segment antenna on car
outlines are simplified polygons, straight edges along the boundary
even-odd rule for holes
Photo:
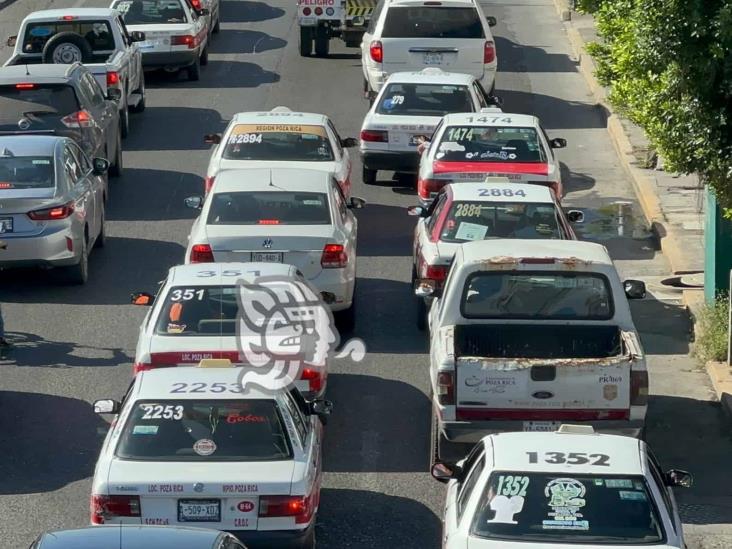
[[[285,189],[274,184],[272,178],[272,169],[270,169],[269,178],[270,176],[269,185],[270,187],[274,187],[280,190],[286,191],[288,189]]]
[[[26,76],[30,76],[29,68],[27,63],[25,64],[26,72]]]

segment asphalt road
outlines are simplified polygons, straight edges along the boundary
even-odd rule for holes
[[[130,291],[155,289],[169,267],[182,261],[187,234],[194,214],[183,206],[183,198],[200,192],[209,154],[201,136],[221,130],[235,112],[285,105],[297,110],[328,113],[343,136],[357,136],[367,104],[361,97],[362,78],[358,51],[333,40],[330,59],[301,59],[298,53],[294,2],[222,0],[222,33],[216,36],[200,83],[162,76],[148,77],[147,112],[133,116],[131,136],[125,143],[125,176],[111,183],[107,247],[92,254],[90,281],[83,289],[56,284],[51,273],[15,273],[0,275],[0,295],[9,336],[17,347],[0,362],[0,547],[25,547],[41,530],[87,524],[90,480],[105,423],[93,414],[89,403],[97,398],[118,397],[129,383],[138,325],[145,311],[127,304]],[[590,103],[588,88],[576,69],[551,0],[486,3],[486,11],[499,19],[495,30],[499,61],[497,88],[507,111],[538,113],[551,137],[566,137],[570,146],[559,152],[568,182],[566,204],[584,209],[588,218],[581,235],[607,244],[624,276],[645,279],[652,294],[633,308],[651,364],[650,440],[663,465],[683,467],[697,474],[697,487],[679,496],[692,548],[729,547],[732,501],[727,462],[732,446],[719,407],[712,402],[707,379],[687,356],[689,324],[676,292],[660,284],[669,269],[641,218],[634,194],[605,130],[605,113]],[[356,161],[353,194],[365,198],[369,205],[359,212],[358,316],[356,333],[369,349],[364,363],[337,362],[329,379],[329,396],[337,405],[326,433],[324,488],[318,524],[319,546],[328,549],[350,547],[439,548],[443,488],[428,475],[429,404],[425,337],[415,329],[409,284],[413,219],[407,216],[404,207],[416,203],[409,182],[382,181],[368,188],[359,182],[360,166]],[[0,32],[10,35],[26,12],[48,6],[72,6],[72,1],[22,0],[0,10]],[[74,5],[105,5],[81,0]]]

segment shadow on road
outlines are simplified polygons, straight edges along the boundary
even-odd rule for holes
[[[572,171],[564,162],[560,162],[560,168],[562,181],[565,195],[575,192],[580,192],[594,188],[596,184],[596,179],[587,174]]]
[[[220,10],[222,23],[232,23],[259,22],[282,17],[286,12],[280,8],[270,6],[264,2],[250,1],[241,1],[223,0],[220,5]]]
[[[70,342],[63,342],[46,340],[35,334],[19,332],[7,332],[7,339],[12,345],[11,349],[3,352],[0,356],[0,366],[36,367],[57,368],[90,367],[111,367],[132,362],[133,358],[129,356],[121,348],[109,348],[91,347]],[[87,356],[81,356],[73,353],[80,353]]]
[[[693,327],[689,314],[683,305],[658,300],[649,294],[643,300],[630,300],[630,304],[634,323],[640,334],[642,344],[646,353],[653,355],[687,355],[690,351],[690,340]]]
[[[570,101],[551,96],[532,92],[498,89],[496,93],[504,102],[502,109],[506,112],[512,112],[539,116],[542,126],[550,133],[549,138],[562,137],[560,133],[550,131],[552,130],[598,128],[607,128],[608,111],[600,105],[576,101]]]
[[[219,132],[225,128],[227,122],[223,120],[219,112],[212,109],[188,107],[154,107],[148,106],[143,116],[136,119],[131,131],[130,137],[124,141],[123,146],[124,151],[202,150],[209,150],[211,145],[205,144],[203,138],[204,134]],[[113,181],[111,181],[112,193],[116,192]]]
[[[417,218],[408,215],[406,207],[390,206],[375,204],[368,204],[362,210],[358,210],[358,232],[359,236],[357,252],[359,257],[376,256],[396,256],[404,258],[411,257],[414,231]]]
[[[0,494],[24,494],[54,491],[76,481],[87,478],[92,474],[102,439],[97,433],[97,428],[108,425],[94,413],[90,404],[82,400],[45,394],[8,391],[0,391],[0,426],[5,442],[0,458]]]
[[[173,73],[166,73],[162,71],[146,73],[146,85],[150,88],[162,88],[173,85],[178,89],[239,88],[254,88],[264,84],[279,82],[280,78],[279,74],[264,69],[259,65],[254,63],[237,61],[225,61],[209,60],[208,66],[202,68],[201,81],[187,81],[185,71]],[[169,120],[165,122],[168,128],[172,127]],[[214,78],[214,74],[222,75],[222,78]],[[192,118],[191,122],[196,122],[196,118]]]
[[[560,73],[577,72],[577,62],[573,61],[567,54],[561,54],[547,53],[543,48],[521,44],[501,36],[493,36],[498,54],[498,72],[519,72],[523,73],[538,72]]]
[[[287,41],[260,31],[224,29],[220,34],[220,38],[212,43],[210,51],[211,54],[227,54],[231,53],[240,54],[251,54],[264,52],[283,48],[287,45]]]

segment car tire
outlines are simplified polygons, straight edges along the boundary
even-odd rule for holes
[[[94,247],[100,249],[105,247],[106,243],[106,213],[104,207],[102,210],[100,231],[95,242]]]
[[[123,170],[123,154],[121,140],[121,130],[118,130],[117,135],[116,144],[115,159],[114,163],[110,165],[109,172],[111,176],[116,178],[121,177]]]
[[[207,46],[202,53],[200,59],[200,64],[205,67],[208,63],[208,58],[209,54],[208,50],[208,46]]]
[[[138,102],[135,106],[130,108],[131,111],[135,113],[140,113],[144,111],[146,107],[146,99],[145,95],[146,93],[145,84],[144,73],[142,74],[140,84],[138,88],[134,93],[138,94],[140,96],[140,100]]]
[[[302,542],[301,547],[303,549],[316,549],[315,529],[314,525],[310,530],[310,531],[306,537]]]
[[[362,182],[366,185],[374,185],[376,182],[377,170],[373,170],[363,167],[362,170]]]
[[[130,129],[129,116],[129,109],[127,104],[125,103],[124,107],[120,110],[119,115],[121,136],[123,140],[128,137]]]
[[[327,57],[329,53],[329,39],[328,32],[326,27],[321,26],[316,29],[314,43],[315,41],[315,53],[317,57]]]
[[[212,31],[213,34],[218,34],[220,31],[220,15],[219,15],[213,28]]]
[[[334,320],[338,330],[341,335],[350,333],[354,330],[356,322],[356,292],[354,287],[354,293],[351,306],[347,309],[340,311],[334,313]]]
[[[93,55],[92,48],[84,37],[78,33],[70,32],[62,32],[55,35],[48,40],[43,48],[42,57],[43,63],[48,64],[57,64],[55,63],[69,64],[78,61],[84,64],[90,63],[93,59]],[[65,45],[68,55],[73,55],[78,58],[65,60],[61,59],[55,60],[54,57],[57,52]],[[63,52],[59,52],[60,57]]]
[[[424,298],[414,296],[416,300],[416,325],[419,331],[425,331],[427,327],[427,306]],[[412,272],[412,288],[414,288],[415,283],[417,279],[416,269],[413,265]]]
[[[66,267],[66,278],[69,283],[76,285],[82,285],[86,283],[88,279],[88,247],[87,240],[85,237],[82,241],[82,249],[79,263],[68,267]]]
[[[313,29],[310,27],[300,27],[299,42],[299,52],[302,57],[307,57],[311,56],[312,52],[314,36]]]
[[[187,77],[189,81],[200,81],[200,71],[201,65],[200,58],[197,58],[195,62],[191,65],[187,67],[186,72],[187,70]]]

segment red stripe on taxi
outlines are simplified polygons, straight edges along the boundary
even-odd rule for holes
[[[442,161],[434,161],[433,168],[433,174],[474,172],[483,173],[508,173],[527,174],[547,176],[549,172],[549,165],[545,163],[536,163],[516,162],[512,163],[484,162],[464,162]]]

